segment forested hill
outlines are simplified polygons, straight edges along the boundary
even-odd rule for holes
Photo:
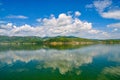
[[[0,43],[37,43],[42,42],[43,39],[39,37],[30,36],[28,37],[24,37],[12,36],[13,37],[7,36],[0,36]]]
[[[110,44],[115,43],[120,43],[120,39],[115,39],[105,40],[101,40],[89,39],[74,37],[71,36],[67,37],[63,36],[53,37],[48,37],[42,38],[33,36],[25,37],[11,36],[13,37],[5,36],[0,36],[0,43],[13,43],[18,44],[19,43],[24,44],[22,43],[26,44],[24,43],[35,44],[55,44],[53,45],[58,44],[86,44],[101,43],[112,43]]]

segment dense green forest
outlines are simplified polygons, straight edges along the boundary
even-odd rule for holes
[[[39,37],[32,37],[34,36],[30,37],[24,37],[12,36],[13,37],[5,36],[0,36],[0,43],[38,43],[42,42],[43,39]]]

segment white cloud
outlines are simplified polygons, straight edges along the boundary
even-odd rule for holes
[[[6,18],[11,18],[22,19],[27,19],[28,17],[21,15],[8,15],[10,16],[6,16]]]
[[[11,23],[7,23],[6,25],[2,25],[4,24],[0,25],[0,29],[2,29],[9,30],[13,28],[13,24]]]
[[[99,30],[89,30],[91,31],[87,31],[92,34],[96,34],[100,32]]]
[[[108,28],[112,28],[113,29],[112,32],[116,32],[120,32],[120,22],[118,23],[114,23],[107,25]],[[118,34],[119,34],[120,33],[118,33]]]
[[[120,19],[120,10],[113,10],[115,11],[110,11],[101,13],[101,16],[105,18],[116,19]]]
[[[75,16],[80,16],[82,14],[78,11],[76,11],[75,14]]]
[[[120,28],[120,22],[118,23],[114,23],[107,25],[107,27],[116,28]]]
[[[117,6],[113,6],[112,3],[113,3],[112,0],[97,0],[92,3],[94,4],[90,4],[86,5],[86,9],[87,8],[91,7],[91,8],[95,7],[98,12],[100,15],[101,16],[104,18],[113,19],[115,19],[120,20],[120,7],[116,5]],[[92,6],[92,5],[93,5],[93,6]]]
[[[50,16],[50,18],[46,18],[40,19],[40,25],[34,26],[29,25],[27,24],[20,26],[13,25],[12,23],[5,24],[1,24],[0,27],[0,35],[17,36],[37,36],[44,37],[49,36],[47,37],[63,36],[74,36],[78,37],[91,38],[100,38],[98,39],[110,38],[109,34],[106,32],[100,30],[94,29],[93,30],[92,23],[85,21],[80,20],[76,15],[76,14],[73,15],[68,15],[64,13],[61,13],[57,18],[53,15]],[[77,14],[78,15],[78,12]]]
[[[109,7],[112,3],[112,1],[110,0],[96,0],[98,1],[94,1],[93,4],[97,10],[97,11],[101,13],[102,12],[106,9],[105,8]]]

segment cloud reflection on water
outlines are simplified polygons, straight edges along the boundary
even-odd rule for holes
[[[45,68],[52,68],[54,70],[58,69],[61,74],[64,74],[71,71],[75,68],[77,69],[81,66],[87,64],[91,64],[93,60],[94,57],[102,55],[108,55],[109,53],[108,60],[115,61],[119,61],[120,56],[119,49],[113,46],[112,47],[108,45],[92,45],[94,46],[90,46],[82,48],[77,49],[65,50],[48,49],[32,50],[17,50],[1,51],[0,54],[0,67],[4,65],[4,64],[11,65],[9,64],[13,64],[17,61],[26,62],[24,63],[29,63],[31,61],[35,60],[39,62],[42,61],[44,62],[43,65],[39,64],[35,67],[38,69]],[[80,74],[81,72],[81,70],[79,70],[75,73]],[[111,55],[115,55],[112,58],[111,60]],[[116,54],[110,52],[114,51]],[[117,55],[117,59],[116,57]]]

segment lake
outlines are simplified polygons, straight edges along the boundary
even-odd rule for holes
[[[74,48],[46,48],[40,47],[34,48],[34,46],[28,46],[31,47],[32,48],[24,47],[24,48],[13,46],[0,46],[0,80],[120,80],[120,45],[118,44],[111,44],[102,45],[104,44],[99,44],[97,45],[90,45]]]

